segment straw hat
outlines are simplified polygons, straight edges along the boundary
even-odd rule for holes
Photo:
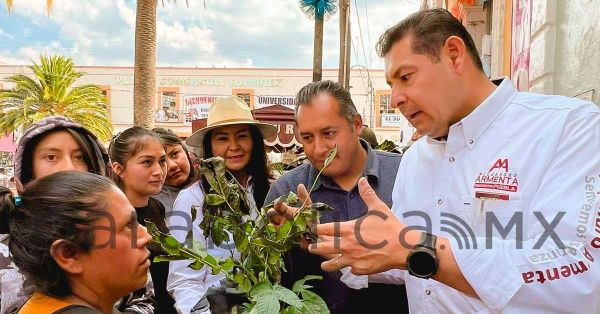
[[[210,131],[216,128],[224,126],[242,124],[247,124],[255,126],[261,133],[265,139],[277,133],[277,127],[274,125],[260,122],[254,119],[248,105],[242,100],[235,96],[230,96],[223,98],[217,98],[210,108],[207,120],[207,126],[193,133],[186,141],[188,145],[196,147],[201,147],[205,135]]]

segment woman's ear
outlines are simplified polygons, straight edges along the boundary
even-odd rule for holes
[[[123,171],[124,170],[122,165],[120,163],[116,162],[112,162],[111,166],[114,173],[120,177]]]
[[[50,248],[50,254],[55,261],[61,269],[70,274],[77,275],[83,273],[83,267],[81,264],[80,253],[74,246],[64,239],[60,239],[53,242]]]

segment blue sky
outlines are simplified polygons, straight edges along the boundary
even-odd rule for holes
[[[298,0],[189,0],[189,8],[183,0],[171,1],[159,1],[158,26],[158,54],[157,65],[162,66],[311,68],[312,64],[313,32],[314,22],[306,17],[299,8]],[[29,64],[32,59],[37,60],[41,53],[59,53],[73,58],[78,65],[100,65],[133,66],[134,46],[135,0],[54,0],[53,10],[49,17],[46,13],[45,0],[16,0],[11,15],[7,11],[4,1],[0,1],[0,64]],[[351,64],[367,65],[373,68],[382,68],[383,64],[375,54],[374,45],[382,31],[418,9],[419,0],[351,0],[353,49]],[[338,18],[337,14],[325,22],[323,66],[327,68],[338,68]]]

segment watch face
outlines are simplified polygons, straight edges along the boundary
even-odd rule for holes
[[[410,270],[415,274],[421,276],[429,276],[433,274],[437,268],[437,262],[434,256],[432,256],[430,252],[415,250],[417,251],[413,251],[410,257]]]

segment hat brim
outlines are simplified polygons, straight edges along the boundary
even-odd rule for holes
[[[230,121],[232,122],[227,122],[205,127],[195,132],[186,139],[186,144],[190,146],[197,147],[202,147],[204,138],[207,133],[212,130],[220,127],[232,125],[237,125],[244,124],[254,126],[260,131],[264,139],[266,139],[276,134],[277,134],[277,126],[272,124],[258,122],[242,121],[244,122],[236,121]]]

